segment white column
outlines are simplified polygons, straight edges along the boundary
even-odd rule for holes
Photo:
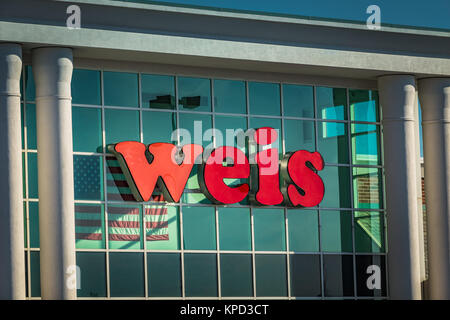
[[[415,114],[414,110],[416,96],[415,77],[407,75],[391,75],[378,78],[378,86],[383,115],[383,131],[386,205],[388,248],[388,266],[389,292],[391,299],[421,299],[418,220],[417,205],[415,128]]]
[[[450,299],[450,234],[449,230],[450,220],[450,78],[431,78],[419,80],[419,95],[422,111],[424,154],[425,184],[426,198],[429,269],[429,299]]]
[[[73,67],[71,49],[65,48],[39,48],[32,51],[32,63],[36,86],[36,110],[37,132],[38,166],[39,211],[40,253],[41,293],[43,299],[76,299],[76,289],[72,285],[70,271],[75,269],[74,189],[73,180],[72,127],[71,112],[71,80]]]
[[[22,53],[21,46],[17,44],[1,43],[0,48],[0,299],[25,299],[25,262],[24,239],[23,200],[22,159],[20,99],[20,79],[22,67]]]

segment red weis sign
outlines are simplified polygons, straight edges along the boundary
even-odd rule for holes
[[[324,168],[324,162],[320,153],[302,150],[286,154],[280,162],[277,148],[267,148],[256,153],[251,164],[244,153],[238,148],[227,146],[214,149],[210,154],[207,159],[201,162],[198,176],[199,184],[203,193],[215,204],[229,204],[238,203],[248,196],[252,204],[261,205],[277,205],[283,203],[290,206],[312,207],[318,205],[322,201],[325,190],[323,182],[317,172]],[[132,141],[127,141],[108,146],[110,151],[117,157],[132,192],[137,201],[149,201],[156,186],[162,191],[164,199],[171,202],[179,202],[194,164],[203,152],[203,147],[196,144],[189,144],[179,148],[169,143],[154,143],[147,146],[143,143]],[[256,146],[269,146],[278,138],[276,129],[265,127],[256,130],[252,138]],[[230,186],[225,183],[224,179],[248,179],[248,183],[243,183],[236,186]],[[284,185],[280,187],[280,174],[284,181]]]

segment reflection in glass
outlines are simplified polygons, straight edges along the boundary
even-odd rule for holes
[[[379,209],[383,207],[382,201],[381,182],[381,169],[375,168],[357,167],[353,167],[353,179],[354,201],[354,207],[362,209]]]
[[[215,112],[224,113],[231,113],[246,114],[246,89],[244,81],[222,80],[214,80],[214,92]]]
[[[283,84],[283,103],[284,115],[287,116],[307,118],[314,118],[314,101],[313,86],[307,86],[288,84]]]
[[[187,110],[202,111],[211,112],[211,85],[209,79],[200,78],[178,77],[178,88],[179,100],[178,102],[181,110]]]
[[[308,255],[292,254],[290,257],[291,288],[291,296],[298,297],[317,297],[321,296],[321,276],[320,255]]]
[[[74,171],[74,182],[75,200],[103,200],[103,180],[102,157],[98,156],[92,156],[74,155],[73,159]]]
[[[368,212],[358,211],[354,213],[355,235],[355,246],[356,252],[376,253],[385,252],[385,248],[384,229],[385,226],[384,221],[384,217],[383,213],[379,212]]]
[[[318,130],[318,151],[321,153],[325,163],[349,163],[348,139],[347,132],[348,132],[346,123],[330,122],[317,122]]]
[[[325,166],[323,170],[318,172],[324,183],[325,187],[325,192],[324,197],[321,203],[320,202],[320,207],[333,208],[351,208],[350,193],[350,173],[348,167]]]
[[[314,121],[302,120],[290,120],[286,119],[284,122],[285,138],[285,146],[286,152],[294,152],[298,150],[306,150],[311,152],[315,152],[315,138]]]
[[[349,96],[351,119],[353,121],[362,121],[375,122],[379,121],[379,99],[377,91],[369,90],[349,90]]]
[[[353,164],[362,165],[378,165],[381,163],[379,139],[379,126],[375,125],[363,124],[356,124],[352,123],[351,126],[352,159]]]
[[[353,261],[353,255],[323,255],[324,263],[324,293],[326,297],[339,297],[354,296],[354,288]]]
[[[110,252],[109,257],[110,283],[110,289],[111,297],[144,297],[144,262],[142,253],[118,252]]]
[[[178,207],[163,205],[144,206],[144,214],[146,238],[147,243],[146,244],[148,250],[176,250],[180,249],[179,240],[179,216]]]
[[[139,132],[140,128],[139,119],[139,111],[134,111],[111,109],[105,109],[105,135],[106,145],[119,143],[125,141],[140,141],[140,136]]]
[[[142,102],[144,107],[148,107],[156,109],[176,109],[175,92],[175,81],[173,76],[157,75],[143,74],[141,78]]]
[[[320,213],[321,235],[321,241],[322,251],[333,252],[353,252],[352,233],[352,215],[350,211],[336,211],[322,210]]]
[[[315,252],[319,251],[319,224],[317,211],[313,210],[309,210],[289,209],[287,212],[288,217],[289,241],[289,247],[290,251],[303,252]]]
[[[173,131],[177,129],[176,113],[169,112],[143,111],[142,114],[143,136],[143,140],[145,144],[149,144],[161,142],[172,143],[176,143],[176,140],[173,141],[171,140]]]
[[[80,204],[76,203],[75,206],[75,228],[76,248],[93,249],[105,249],[104,228],[104,218],[103,205]]]
[[[253,82],[248,82],[249,94],[249,106],[250,114],[255,115],[271,115],[280,116],[280,85],[275,83]]]
[[[316,87],[317,103],[317,117],[322,119],[335,120],[347,120],[347,97],[345,88],[340,88]]]
[[[140,224],[141,216],[141,212],[139,207],[119,205],[108,205],[107,209],[108,217],[108,227],[109,247],[112,249],[141,249],[143,246],[141,242],[141,229]]]

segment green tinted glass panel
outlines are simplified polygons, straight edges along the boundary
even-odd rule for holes
[[[384,230],[385,226],[384,221],[384,217],[383,213],[379,212],[365,212],[359,211],[354,213],[355,237],[355,246],[356,252],[374,253],[385,252],[385,236]]]
[[[319,251],[319,224],[317,211],[313,210],[294,210],[287,210],[289,231],[289,245],[290,251],[303,252],[314,252]]]
[[[29,216],[29,223],[30,243],[30,247],[33,248],[39,248],[40,245],[39,240],[39,203],[30,201],[28,204]]]
[[[325,192],[324,197],[320,205],[321,207],[334,208],[350,208],[351,204],[350,197],[350,175],[349,168],[347,167],[325,166],[323,170],[319,172],[319,175],[322,179],[324,183],[325,187]]]
[[[74,155],[73,159],[74,167],[74,182],[75,200],[103,200],[103,180],[102,157],[98,156],[90,156]]]
[[[187,132],[180,132],[180,144],[183,145],[193,143],[201,145],[205,147],[212,143],[212,136],[207,140],[203,141],[204,134],[206,130],[212,128],[212,121],[211,116],[207,115],[192,114],[184,113],[179,114],[179,122],[180,120],[179,128],[187,130]]]
[[[81,104],[100,105],[101,103],[100,71],[79,69],[74,69],[73,72],[71,84],[72,102],[74,104]]]
[[[381,169],[376,168],[354,167],[353,170],[353,179],[354,201],[354,207],[361,209],[378,209],[383,208],[382,193],[381,185],[382,181],[381,174]]]
[[[187,297],[217,297],[218,293],[217,280],[217,259],[216,254],[194,254],[190,253],[184,255],[185,288],[185,293]]]
[[[254,209],[253,212],[254,227],[255,247],[256,251],[282,251],[286,250],[285,226],[284,209]]]
[[[110,279],[110,292],[112,297],[144,297],[144,261],[142,253],[134,253],[112,252],[109,255]]]
[[[251,250],[251,232],[250,211],[246,208],[219,208],[218,211],[219,224],[220,246],[220,250],[237,250],[242,251]]]
[[[35,101],[35,87],[34,78],[32,70],[32,68],[29,64],[25,68],[25,97],[26,101]]]
[[[203,111],[207,112],[211,111],[211,85],[209,79],[200,78],[178,77],[178,89],[179,101],[178,101],[180,110]]]
[[[73,142],[73,150],[76,152],[102,152],[102,130],[101,109],[91,108],[73,107],[72,110]]]
[[[321,287],[321,276],[320,255],[314,255],[294,254],[290,256],[291,296],[298,297],[320,297],[322,292]]]
[[[115,156],[106,156],[106,166],[107,199],[110,201],[121,201],[134,202],[136,201],[131,191],[118,161]]]
[[[176,143],[176,134],[175,136],[175,140],[171,141],[172,134],[177,128],[177,119],[176,113],[168,112],[144,111],[142,114],[143,138],[145,144],[149,144],[161,142],[172,143]]]
[[[183,217],[183,223],[184,245],[185,250],[216,250],[216,238],[215,211],[213,207],[182,207]]]
[[[150,297],[180,297],[182,285],[181,280],[181,263],[180,254],[176,253],[149,253],[147,256],[148,288],[148,293]]]
[[[105,105],[110,106],[138,107],[139,107],[138,96],[138,75],[134,73],[110,72],[103,72],[104,92],[104,101]]]
[[[167,109],[176,109],[175,92],[175,81],[173,76],[157,75],[143,74],[141,78],[142,102],[144,108]]]
[[[287,84],[283,84],[283,103],[284,115],[287,116],[307,118],[314,118],[314,101],[313,86],[306,86]]]
[[[385,256],[373,255],[356,255],[356,263],[357,295],[360,297],[386,297],[387,293],[386,286],[386,265]],[[375,288],[371,289],[368,288],[367,283],[369,277],[375,273],[373,272],[378,272],[380,276],[380,289]],[[371,270],[369,273],[367,271],[370,266]]]
[[[286,119],[284,122],[285,138],[285,144],[286,152],[294,152],[298,150],[306,150],[311,152],[315,152],[315,134],[314,121],[302,120],[290,120]]]
[[[221,254],[220,257],[221,287],[221,295],[227,297],[249,297],[253,296],[252,256],[249,254]]]
[[[353,261],[353,255],[323,255],[324,263],[324,295],[327,297],[345,297],[354,295],[354,284]]]
[[[352,237],[352,219],[351,212],[343,211],[333,211],[323,210],[320,212],[321,230],[321,239],[322,251],[333,252],[353,252]]]
[[[103,205],[81,204],[77,203],[75,206],[75,226],[76,248],[87,249],[105,249],[105,222]]]
[[[322,155],[323,158],[326,163],[349,163],[349,156],[347,128],[347,124],[343,123],[331,122],[317,122],[318,130],[318,150]]]
[[[36,108],[35,104],[26,104],[26,126],[27,144],[27,148],[29,149],[36,150],[37,148],[36,122]]]
[[[184,203],[195,203],[210,204],[211,202],[204,194],[200,189],[200,186],[198,180],[198,172],[200,165],[194,164],[189,177],[186,184],[185,189],[181,197],[181,201]]]
[[[280,85],[275,83],[250,82],[248,83],[249,91],[249,106],[250,114],[255,115],[271,115],[280,116]]]
[[[347,120],[347,100],[346,89],[341,88],[316,87],[317,103],[317,118],[332,120]]]
[[[106,258],[105,253],[95,252],[76,252],[76,258],[77,264],[80,269],[80,287],[77,291],[77,297],[106,297]]]
[[[257,254],[255,258],[256,286],[256,295],[259,297],[270,297],[287,296],[287,285],[286,262],[286,255],[279,255]]]
[[[30,254],[30,271],[31,293],[31,297],[40,297],[41,295],[40,273],[40,252],[38,251],[31,251]]]
[[[378,92],[370,90],[349,90],[349,96],[351,119],[353,121],[362,121],[375,122],[379,121],[378,112],[379,105]]]
[[[105,117],[106,145],[113,144],[125,141],[140,141],[139,127],[139,112],[137,111],[118,110],[112,109],[105,109]]]
[[[381,164],[380,150],[379,139],[380,134],[380,130],[379,126],[375,125],[363,124],[355,124],[351,123],[351,134],[352,160],[353,164],[362,165],[377,165]]]
[[[215,112],[224,113],[233,113],[246,114],[246,89],[244,81],[222,80],[214,80],[214,92]]]
[[[140,237],[141,231],[141,212],[140,207],[120,205],[108,205],[107,209],[108,217],[108,225],[109,247],[112,249],[141,249],[144,247]]]
[[[28,197],[37,199],[38,197],[38,172],[37,157],[37,153],[27,153],[28,159]]]
[[[145,206],[144,213],[147,247],[148,250],[180,250],[179,208],[178,207],[163,205],[153,205],[151,206]]]

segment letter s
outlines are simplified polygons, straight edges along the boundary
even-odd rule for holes
[[[319,175],[313,171],[314,169],[319,171],[324,168],[324,161],[320,153],[316,152],[312,153],[304,150],[300,150],[293,153],[289,153],[285,155],[282,161],[281,168],[282,175],[288,184],[283,189],[283,194],[286,202],[293,206],[313,207],[319,204],[323,198],[325,190],[323,182]]]

